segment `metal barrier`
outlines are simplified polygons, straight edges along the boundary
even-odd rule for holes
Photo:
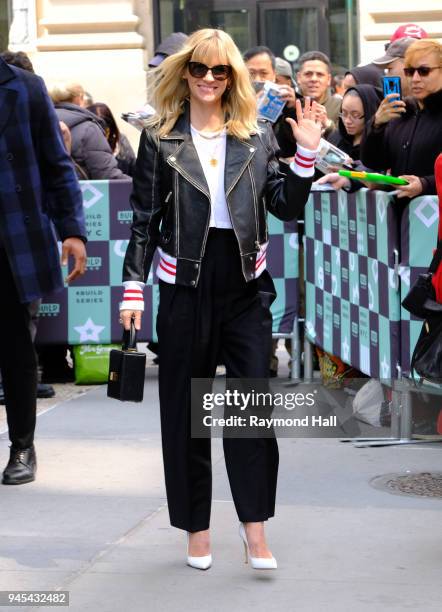
[[[362,190],[353,195],[342,192],[319,192],[312,195],[305,211],[305,257],[306,335],[315,344],[368,375],[385,379],[396,378],[400,352],[400,301],[398,275],[399,244],[393,207],[386,193]]]
[[[408,378],[410,357],[423,322],[410,316],[401,306],[401,301],[418,275],[428,267],[436,241],[438,220],[438,199],[431,196],[416,198],[404,211],[401,219],[393,200],[384,192],[373,192],[364,189],[350,196],[344,192],[323,192],[312,194],[305,213],[306,336],[308,340],[370,376],[389,383],[393,390],[391,437],[384,439],[360,439],[354,441],[357,446],[381,446],[395,444],[421,443],[423,440],[412,440],[411,394],[414,390]],[[311,377],[311,367],[304,367]]]
[[[398,215],[388,194],[363,190],[355,194],[340,192],[313,192],[305,209],[304,261],[305,265],[306,337],[304,352],[304,381],[314,378],[311,364],[312,342],[370,376],[390,381],[394,392],[391,438],[383,441],[378,439],[371,444],[411,442],[410,390],[404,377],[409,369],[410,356],[422,323],[410,316],[399,304],[417,275],[427,267],[431,258],[431,246],[436,244],[438,205],[436,197],[415,198],[403,214],[400,229]],[[129,204],[131,181],[88,181],[81,183],[88,234],[88,271],[75,284],[45,299],[41,306],[37,342],[48,344],[54,343],[85,344],[119,342],[122,328],[118,322],[118,304],[121,299],[121,268],[128,241],[132,214]],[[292,378],[299,379],[300,353],[298,330],[299,278],[299,250],[297,221],[284,223],[269,215],[269,233],[268,266],[277,290],[277,298],[272,306],[274,338],[292,338]],[[145,292],[146,311],[139,340],[156,340],[155,323],[158,304],[158,286],[151,271]]]
[[[47,297],[41,305],[37,342],[48,344],[67,343],[72,345],[97,343],[106,344],[121,341],[121,326],[118,322],[118,304],[122,298],[121,269],[128,242],[132,217],[129,201],[132,181],[81,181],[88,237],[88,250],[87,272],[71,286],[60,292]],[[299,373],[299,353],[296,333],[299,289],[298,246],[297,221],[282,223],[269,214],[269,242],[267,264],[277,291],[277,297],[272,307],[274,337],[290,337],[295,351],[293,374]],[[139,335],[140,341],[156,341],[155,323],[158,306],[158,287],[156,278],[151,270],[145,291],[145,310],[142,329]],[[156,269],[156,257],[152,269]]]

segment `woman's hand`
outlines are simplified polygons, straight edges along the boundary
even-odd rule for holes
[[[350,180],[346,177],[340,176],[337,172],[333,172],[325,175],[318,180],[316,184],[326,184],[326,183],[331,185],[333,189],[337,190],[341,189],[345,187],[350,187]]]
[[[120,310],[120,323],[122,323],[125,330],[130,330],[131,322],[132,318],[134,321],[135,328],[138,332],[141,329],[142,311],[138,310]]]
[[[402,175],[399,177],[408,181],[408,185],[403,185],[397,186],[398,193],[396,198],[405,198],[403,197],[412,198],[417,196],[422,193],[423,187],[419,177],[412,175]]]
[[[295,140],[298,144],[307,149],[314,151],[318,149],[321,136],[321,125],[317,118],[317,103],[306,96],[305,100],[304,109],[302,109],[300,100],[296,100],[296,111],[297,121],[291,118],[286,118],[286,120],[291,126]]]
[[[398,99],[397,94],[393,93],[386,96],[382,101],[375,114],[374,119],[374,127],[377,127],[385,123],[387,123],[391,120],[400,117],[400,115],[406,112],[406,106],[404,101]]]

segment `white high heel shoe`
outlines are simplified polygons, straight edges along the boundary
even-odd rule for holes
[[[192,567],[198,569],[205,570],[210,568],[212,564],[212,556],[211,554],[203,556],[189,556],[189,532],[187,532],[187,564]]]
[[[245,563],[247,563],[250,558],[250,562],[253,569],[277,569],[277,564],[276,559],[272,556],[271,558],[259,557],[251,557],[247,539],[247,538],[244,526],[242,522],[239,525],[239,534],[244,543],[245,555]]]

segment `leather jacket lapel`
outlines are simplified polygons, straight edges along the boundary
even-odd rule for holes
[[[227,197],[235,186],[253,157],[257,148],[251,144],[231,136],[227,136],[226,145],[225,174],[225,192]]]
[[[210,191],[195,147],[192,140],[189,134],[175,152],[168,156],[167,160],[168,164],[177,170],[182,176],[210,199]]]
[[[169,134],[161,140],[183,140],[182,144],[167,158],[167,162],[185,178],[210,199],[210,194],[206,179],[195,147],[190,132],[190,109],[187,103],[176,124]],[[225,176],[225,192],[227,197],[239,180],[255,154],[256,148],[252,143],[243,141],[231,136],[227,136],[226,143]]]
[[[178,119],[175,125],[169,134],[161,139],[164,140],[181,140],[183,141],[177,149],[172,154],[167,157],[168,164],[177,170],[182,176],[210,199],[210,193],[206,179],[195,147],[190,132],[190,105],[186,102],[184,106],[184,110]]]

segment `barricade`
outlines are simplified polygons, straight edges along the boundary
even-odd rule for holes
[[[305,209],[305,259],[306,339],[372,377],[395,380],[408,373],[411,354],[422,323],[408,314],[400,304],[410,285],[429,264],[437,236],[438,206],[436,197],[415,198],[403,214],[399,233],[399,218],[390,197],[384,192],[374,192],[363,189],[355,194],[340,192],[313,192]],[[71,286],[45,299],[41,306],[37,342],[48,344],[107,344],[120,341],[121,327],[118,321],[118,304],[121,299],[121,268],[128,241],[132,214],[129,204],[131,181],[89,181],[81,183],[83,194],[88,236],[88,272]],[[297,330],[299,294],[299,252],[297,222],[284,223],[269,215],[269,232],[268,267],[277,289],[277,298],[272,306],[274,337],[292,337],[294,365],[291,376],[298,376],[300,355]],[[146,311],[139,340],[156,340],[155,323],[158,304],[158,285],[151,271],[145,292]],[[407,415],[399,428],[409,432],[411,415]]]
[[[426,272],[431,261],[433,249],[437,243],[437,235],[439,215],[438,208],[438,199],[434,196],[424,196],[412,200],[403,214],[401,222],[401,260],[399,270],[401,281],[401,302],[420,273]],[[411,356],[422,327],[422,320],[415,317],[401,307],[401,367],[404,374],[409,375]]]
[[[435,196],[415,198],[400,216],[398,207],[387,193],[362,189],[354,195],[341,192],[322,192],[311,194],[305,213],[306,335],[308,340],[370,376],[390,383],[394,391],[393,396],[391,438],[358,441],[356,446],[419,443],[423,440],[411,440],[412,421],[411,394],[415,388],[409,378],[410,358],[423,323],[401,307],[401,302],[420,273],[427,269],[432,257],[432,247],[436,245],[438,221],[438,202]]]
[[[306,336],[310,341],[368,375],[382,379],[396,378],[400,352],[400,298],[398,276],[399,241],[395,214],[390,199],[385,193],[362,190],[353,195],[342,192],[318,192],[311,195],[305,211],[305,248]]]
[[[121,269],[128,242],[132,217],[129,201],[132,181],[81,181],[88,239],[87,250],[88,254],[87,273],[61,292],[47,296],[40,308],[40,318],[37,339],[37,343],[51,344],[66,343],[73,345],[98,343],[107,344],[121,341],[121,326],[118,322],[118,305],[122,298]],[[296,221],[284,223],[269,215],[269,243],[267,264],[277,291],[277,298],[272,306],[273,330],[278,337],[292,337],[298,308],[298,238]],[[139,335],[140,341],[156,341],[155,323],[158,306],[158,288],[156,276],[151,271],[145,291],[145,310],[142,329]],[[152,270],[156,268],[157,261],[155,257]],[[65,277],[68,270],[62,270]]]

